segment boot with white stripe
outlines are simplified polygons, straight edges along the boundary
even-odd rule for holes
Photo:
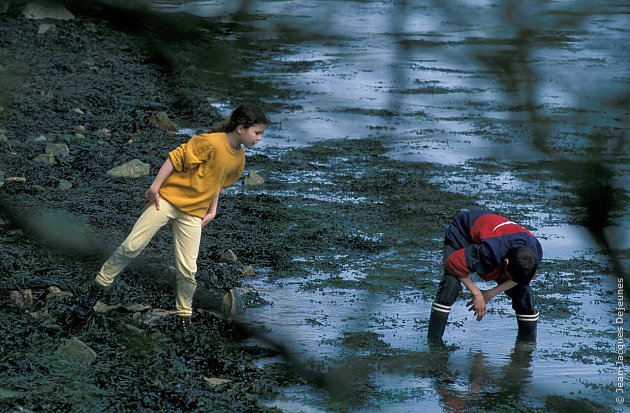
[[[429,341],[437,342],[441,342],[450,312],[452,306],[448,306],[433,302],[429,321],[428,332],[427,336]]]
[[[537,324],[539,317],[539,312],[534,313],[536,314],[530,315],[522,315],[516,314],[516,317],[518,325],[518,334],[517,339],[525,341],[536,341]]]

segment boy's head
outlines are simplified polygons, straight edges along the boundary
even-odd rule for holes
[[[534,254],[528,247],[517,247],[509,250],[506,256],[507,262],[505,269],[510,275],[513,281],[520,285],[528,285],[536,272],[538,263]]]

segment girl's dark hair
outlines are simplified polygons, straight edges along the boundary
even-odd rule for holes
[[[528,247],[517,247],[509,250],[506,256],[509,261],[506,267],[506,271],[510,274],[515,282],[520,285],[528,285],[536,272],[538,264],[537,260],[533,252]]]
[[[247,128],[257,124],[261,124],[266,125],[271,123],[265,114],[258,106],[244,104],[237,107],[231,114],[230,118],[222,124],[217,127],[212,129],[213,131],[224,132],[231,132],[235,130],[239,124]]]

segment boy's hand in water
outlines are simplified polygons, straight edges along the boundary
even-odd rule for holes
[[[474,313],[477,317],[476,320],[481,322],[486,313],[486,300],[483,294],[482,293],[478,294],[474,294],[472,299],[467,303],[468,311],[474,311]]]

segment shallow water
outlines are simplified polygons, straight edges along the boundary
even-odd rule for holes
[[[254,36],[261,41],[274,40],[274,30],[281,24],[305,31],[311,35],[283,45],[285,51],[260,62],[247,73],[290,93],[290,107],[272,115],[274,121],[263,146],[254,153],[271,153],[273,148],[307,145],[320,140],[344,138],[377,138],[387,146],[393,159],[446,165],[452,169],[448,176],[437,172],[432,181],[456,192],[477,194],[481,203],[500,210],[513,202],[504,192],[518,188],[549,194],[566,191],[561,182],[550,186],[551,180],[524,180],[523,175],[502,170],[483,174],[470,160],[536,162],[558,156],[589,156],[590,134],[600,130],[627,131],[627,110],[605,105],[598,97],[615,95],[628,81],[628,5],[608,5],[573,27],[543,32],[550,39],[531,56],[537,84],[534,93],[543,116],[551,120],[546,135],[556,138],[547,143],[558,150],[543,154],[530,144],[529,112],[521,106],[522,96],[505,94],[495,74],[472,58],[476,54],[511,48],[504,40],[516,32],[514,25],[537,21],[540,25],[570,15],[576,3],[567,1],[535,3],[549,13],[523,8],[522,19],[510,27],[500,17],[500,2],[464,2],[464,15],[449,15],[430,2],[413,2],[402,12],[395,2],[318,1],[309,3],[283,0],[252,3]],[[603,273],[594,275],[587,286],[545,297],[571,309],[568,314],[541,314],[537,344],[525,361],[514,362],[516,327],[508,299],[496,298],[485,321],[476,324],[460,299],[452,312],[445,339],[457,346],[445,362],[455,381],[445,384],[407,368],[374,370],[369,376],[383,397],[375,403],[379,411],[429,411],[483,408],[489,411],[521,401],[544,410],[547,396],[585,397],[616,410],[625,406],[615,402],[615,383],[619,369],[615,367],[617,327],[630,328],[627,315],[620,326],[615,323],[616,279]],[[432,291],[401,291],[394,298],[365,289],[317,287],[318,283],[331,277],[354,281],[370,277],[369,263],[348,263],[343,273],[296,274],[291,278],[259,277],[248,283],[273,305],[247,310],[246,318],[269,328],[275,338],[287,343],[300,358],[330,365],[354,352],[340,342],[345,332],[374,332],[393,350],[426,353],[426,321],[430,310]],[[526,209],[531,211],[529,224],[541,239],[547,260],[591,259],[605,263],[599,247],[584,228],[570,223],[562,211],[541,210],[538,197]],[[327,412],[322,394],[300,387],[287,389],[281,399],[268,402],[287,411]],[[616,184],[628,190],[628,156],[611,137],[599,152],[617,173]],[[155,1],[163,11],[184,11],[206,16],[224,15],[224,1],[179,2],[174,6]],[[424,271],[415,267],[419,253],[394,247],[380,258],[381,264],[405,272]],[[630,225],[627,216],[610,229],[622,250],[629,248]],[[362,202],[358,199],[341,199],[323,191],[303,195],[335,202]],[[581,269],[567,266],[568,273],[577,276]],[[412,45],[408,49],[399,46],[400,39]],[[225,111],[230,102],[216,102]],[[543,276],[537,283],[552,282]],[[353,257],[334,257],[342,262]]]

